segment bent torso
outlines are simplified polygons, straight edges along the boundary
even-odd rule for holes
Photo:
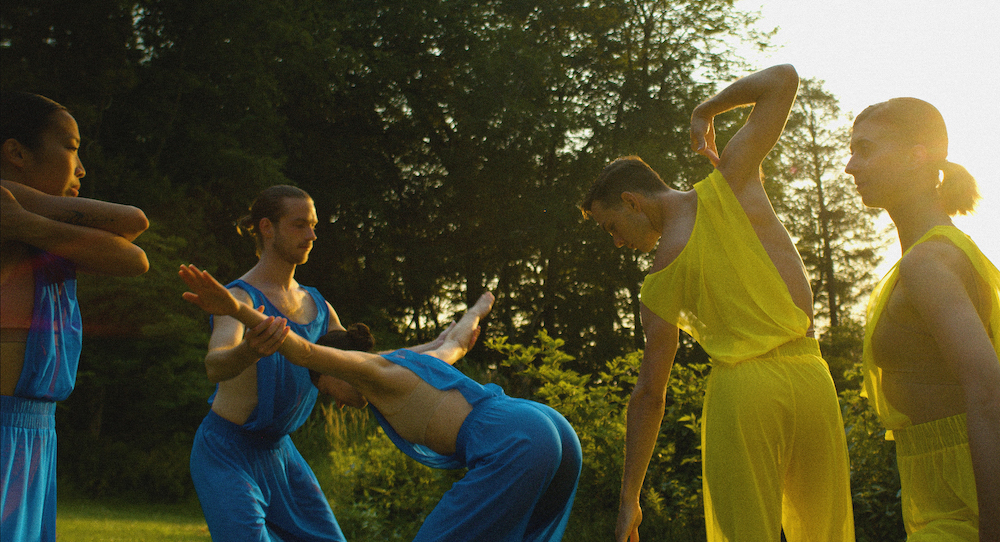
[[[746,214],[758,238],[786,286],[793,301],[809,318],[810,326],[807,336],[813,336],[813,297],[811,288],[803,262],[787,231],[776,216],[762,185],[758,182],[749,184],[741,190],[730,184],[738,201]],[[665,268],[679,255],[690,240],[697,217],[697,194],[695,190],[684,193],[687,200],[683,208],[689,210],[681,216],[677,216],[663,233],[653,269],[654,271]]]
[[[749,183],[740,192],[735,192],[737,199],[743,208],[757,236],[785,284],[794,303],[808,316],[810,324],[808,335],[813,337],[813,295],[804,264],[789,234],[776,215],[761,183]]]
[[[395,364],[379,356],[377,361],[381,385],[375,390],[360,389],[399,435],[408,441],[425,446],[442,455],[455,454],[458,432],[472,408],[459,390],[439,390],[424,381],[409,369]]]

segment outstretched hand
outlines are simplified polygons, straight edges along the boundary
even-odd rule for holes
[[[692,114],[690,133],[691,133],[691,146],[694,151],[708,158],[714,167],[718,167],[721,161],[717,147],[715,130],[714,125],[714,116],[709,116],[701,107],[697,107]]]
[[[239,309],[239,303],[236,298],[207,271],[202,271],[193,265],[180,265],[179,276],[192,291],[182,293],[183,298],[187,301],[214,315],[235,315]]]

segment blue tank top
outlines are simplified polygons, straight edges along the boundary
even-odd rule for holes
[[[26,348],[23,368],[14,393],[16,397],[54,401],[61,401],[67,398],[74,388],[82,345],[82,321],[77,298],[77,283],[75,265],[70,261],[49,253],[39,251],[32,259],[34,282],[34,302],[32,319],[26,342]]]
[[[318,393],[310,378],[309,369],[293,364],[278,352],[270,356],[262,358],[256,363],[258,404],[242,427],[248,431],[256,432],[264,437],[275,440],[296,430],[304,423],[314,408]],[[329,330],[330,314],[326,301],[315,288],[302,286],[311,296],[317,308],[317,316],[308,324],[299,324],[289,320],[288,324],[293,332],[313,343]],[[264,306],[265,315],[287,318],[258,289],[242,280],[238,279],[229,284],[227,288],[238,287],[249,293],[254,307]],[[214,393],[208,403],[215,399]]]
[[[495,384],[479,384],[451,365],[435,357],[403,349],[382,355],[386,360],[410,370],[427,383],[436,389],[444,391],[457,389],[474,410],[479,403],[490,399],[505,397],[503,389]],[[369,407],[388,437],[399,449],[415,460],[431,468],[446,469],[464,468],[464,462],[455,454],[448,456],[442,455],[422,445],[416,444],[402,438],[392,427],[374,406]]]

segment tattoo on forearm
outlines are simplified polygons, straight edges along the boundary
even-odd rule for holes
[[[56,220],[69,224],[99,229],[105,229],[115,223],[115,219],[111,217],[99,215],[89,215],[79,211],[67,211],[64,215],[57,217]]]

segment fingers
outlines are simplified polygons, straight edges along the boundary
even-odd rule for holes
[[[286,319],[269,316],[259,324],[253,328],[247,330],[244,336],[244,340],[248,346],[263,357],[268,356],[277,352],[290,332]]]
[[[699,116],[697,109],[695,113],[692,117],[691,130],[691,147],[693,151],[708,158],[714,166],[718,166],[721,160],[717,149],[714,125],[714,118],[705,118]]]

